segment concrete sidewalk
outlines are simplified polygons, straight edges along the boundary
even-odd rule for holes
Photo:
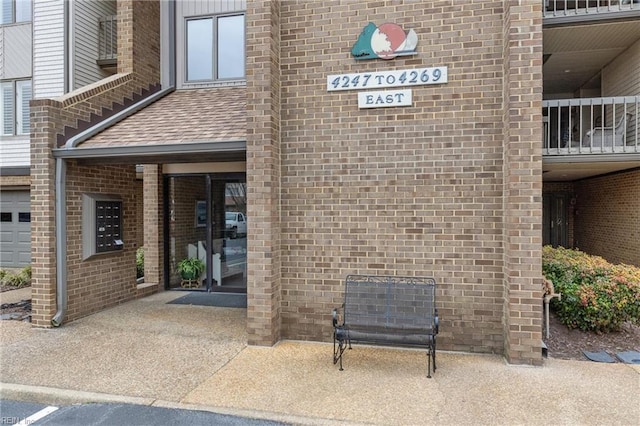
[[[12,321],[0,321],[0,390],[2,398],[34,400],[47,403],[95,402],[124,402],[197,409],[304,424],[393,424],[496,425],[531,424],[640,425],[640,366],[547,359],[543,367],[509,366],[501,357],[438,352],[438,369],[431,380],[426,378],[426,359],[424,351],[356,346],[345,354],[344,372],[331,363],[332,346],[328,344],[284,341],[273,347],[246,347],[246,309],[165,304],[185,293],[165,292],[113,308],[52,330],[32,329],[29,324]]]
[[[9,291],[0,292],[0,304],[11,303],[16,303],[25,300],[31,299],[31,287],[26,287],[17,289]]]

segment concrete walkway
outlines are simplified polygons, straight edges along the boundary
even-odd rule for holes
[[[640,366],[548,359],[542,367],[509,366],[501,357],[438,352],[438,371],[431,380],[425,377],[426,359],[423,351],[356,346],[345,354],[345,371],[341,372],[331,362],[332,344],[283,341],[273,347],[246,347],[245,309],[165,304],[185,293],[166,292],[119,306],[51,330],[33,329],[29,324],[12,321],[0,321],[0,393],[3,398],[32,400],[46,403],[95,402],[124,402],[215,411],[301,424],[458,425],[570,424],[591,425],[640,425]]]
[[[22,288],[3,292],[0,293],[0,304],[11,303],[16,303],[25,300],[31,299],[31,287]]]

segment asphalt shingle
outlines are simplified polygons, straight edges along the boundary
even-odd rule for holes
[[[78,148],[116,147],[120,146],[125,147],[140,145],[167,145],[185,143],[228,141],[246,139],[246,87],[222,87],[216,88],[175,91],[133,115],[119,122],[81,144]]]

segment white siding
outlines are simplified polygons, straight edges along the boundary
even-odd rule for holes
[[[34,98],[49,98],[63,95],[65,91],[65,9],[64,0],[34,0],[33,11],[34,22],[33,37],[33,92]]]
[[[0,79],[10,79],[27,78],[31,77],[32,67],[32,27],[30,22],[25,24],[15,25],[0,27],[0,31],[2,35],[0,38],[0,58]]]
[[[30,166],[29,136],[27,135],[17,137],[13,137],[3,136],[0,145],[0,167],[11,167]]]
[[[602,70],[602,96],[640,96],[640,40],[638,40],[628,49],[621,54]],[[637,123],[640,123],[640,112],[636,109],[626,110],[632,114],[631,120],[627,125],[627,141],[635,141],[637,129]],[[613,121],[612,117],[608,117],[608,124]],[[619,111],[620,115],[623,112]]]
[[[602,96],[621,96],[640,95],[640,40],[637,40],[632,46],[617,57],[608,65],[603,69],[602,76]]]
[[[73,22],[72,43],[74,55],[73,62],[73,90],[95,82],[112,74],[101,69],[96,62],[98,58],[98,36],[99,18],[110,15],[115,15],[117,9],[115,0],[109,1],[82,1],[73,3]]]
[[[185,51],[186,47],[185,18],[197,16],[220,14],[235,12],[241,12],[246,10],[246,0],[221,0],[217,1],[195,0],[176,1],[176,83],[179,89],[184,87],[185,75]],[[214,86],[220,83],[213,83],[211,84],[204,84],[200,86]]]
[[[246,0],[221,0],[217,1],[197,0],[176,1],[176,14],[179,20],[185,17],[204,15],[216,14],[246,10]]]

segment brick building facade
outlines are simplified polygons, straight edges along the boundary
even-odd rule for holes
[[[341,303],[345,275],[352,273],[435,277],[441,322],[439,349],[504,354],[509,362],[538,365],[542,362],[541,261],[542,239],[542,1],[472,1],[454,5],[449,2],[349,2],[250,1],[239,11],[230,9],[223,13],[242,13],[246,23],[246,79],[194,87],[180,80],[182,42],[175,43],[178,54],[164,61],[162,2],[119,0],[118,5],[118,74],[110,81],[57,100],[35,101],[32,106],[32,150],[34,325],[47,328],[56,309],[56,249],[54,240],[55,162],[52,153],[60,133],[68,140],[79,119],[91,121],[90,113],[103,116],[102,109],[157,85],[176,60],[178,71],[177,91],[162,99],[163,108],[181,119],[159,119],[158,125],[148,126],[162,111],[141,110],[87,141],[84,146],[116,153],[113,157],[66,159],[66,257],[68,304],[67,321],[126,300],[166,288],[174,250],[186,250],[187,240],[207,238],[183,233],[184,242],[165,223],[181,210],[168,206],[162,182],[172,164],[185,163],[213,172],[237,157],[197,147],[240,143],[247,190],[246,211],[249,221],[246,259],[247,327],[250,344],[271,345],[281,339],[327,340],[331,338],[331,310]],[[356,91],[328,91],[327,75],[429,68],[447,67],[447,83],[412,87],[412,104],[389,108],[359,108]],[[123,251],[87,260],[80,259],[80,195],[87,192],[115,193],[123,200],[125,243]],[[393,22],[418,34],[417,54],[388,60],[355,60],[349,52],[367,23]],[[144,227],[136,219],[135,164],[144,164]],[[144,228],[145,287],[135,285],[135,250]],[[187,125],[181,117],[188,98],[215,99],[187,113],[206,122]],[[145,157],[141,154],[151,143],[167,149]],[[570,187],[578,195],[588,182]],[[187,130],[201,135],[174,136]],[[240,94],[246,101],[228,104]],[[173,131],[162,133],[161,126],[173,126]],[[144,124],[151,128],[135,134]]]

